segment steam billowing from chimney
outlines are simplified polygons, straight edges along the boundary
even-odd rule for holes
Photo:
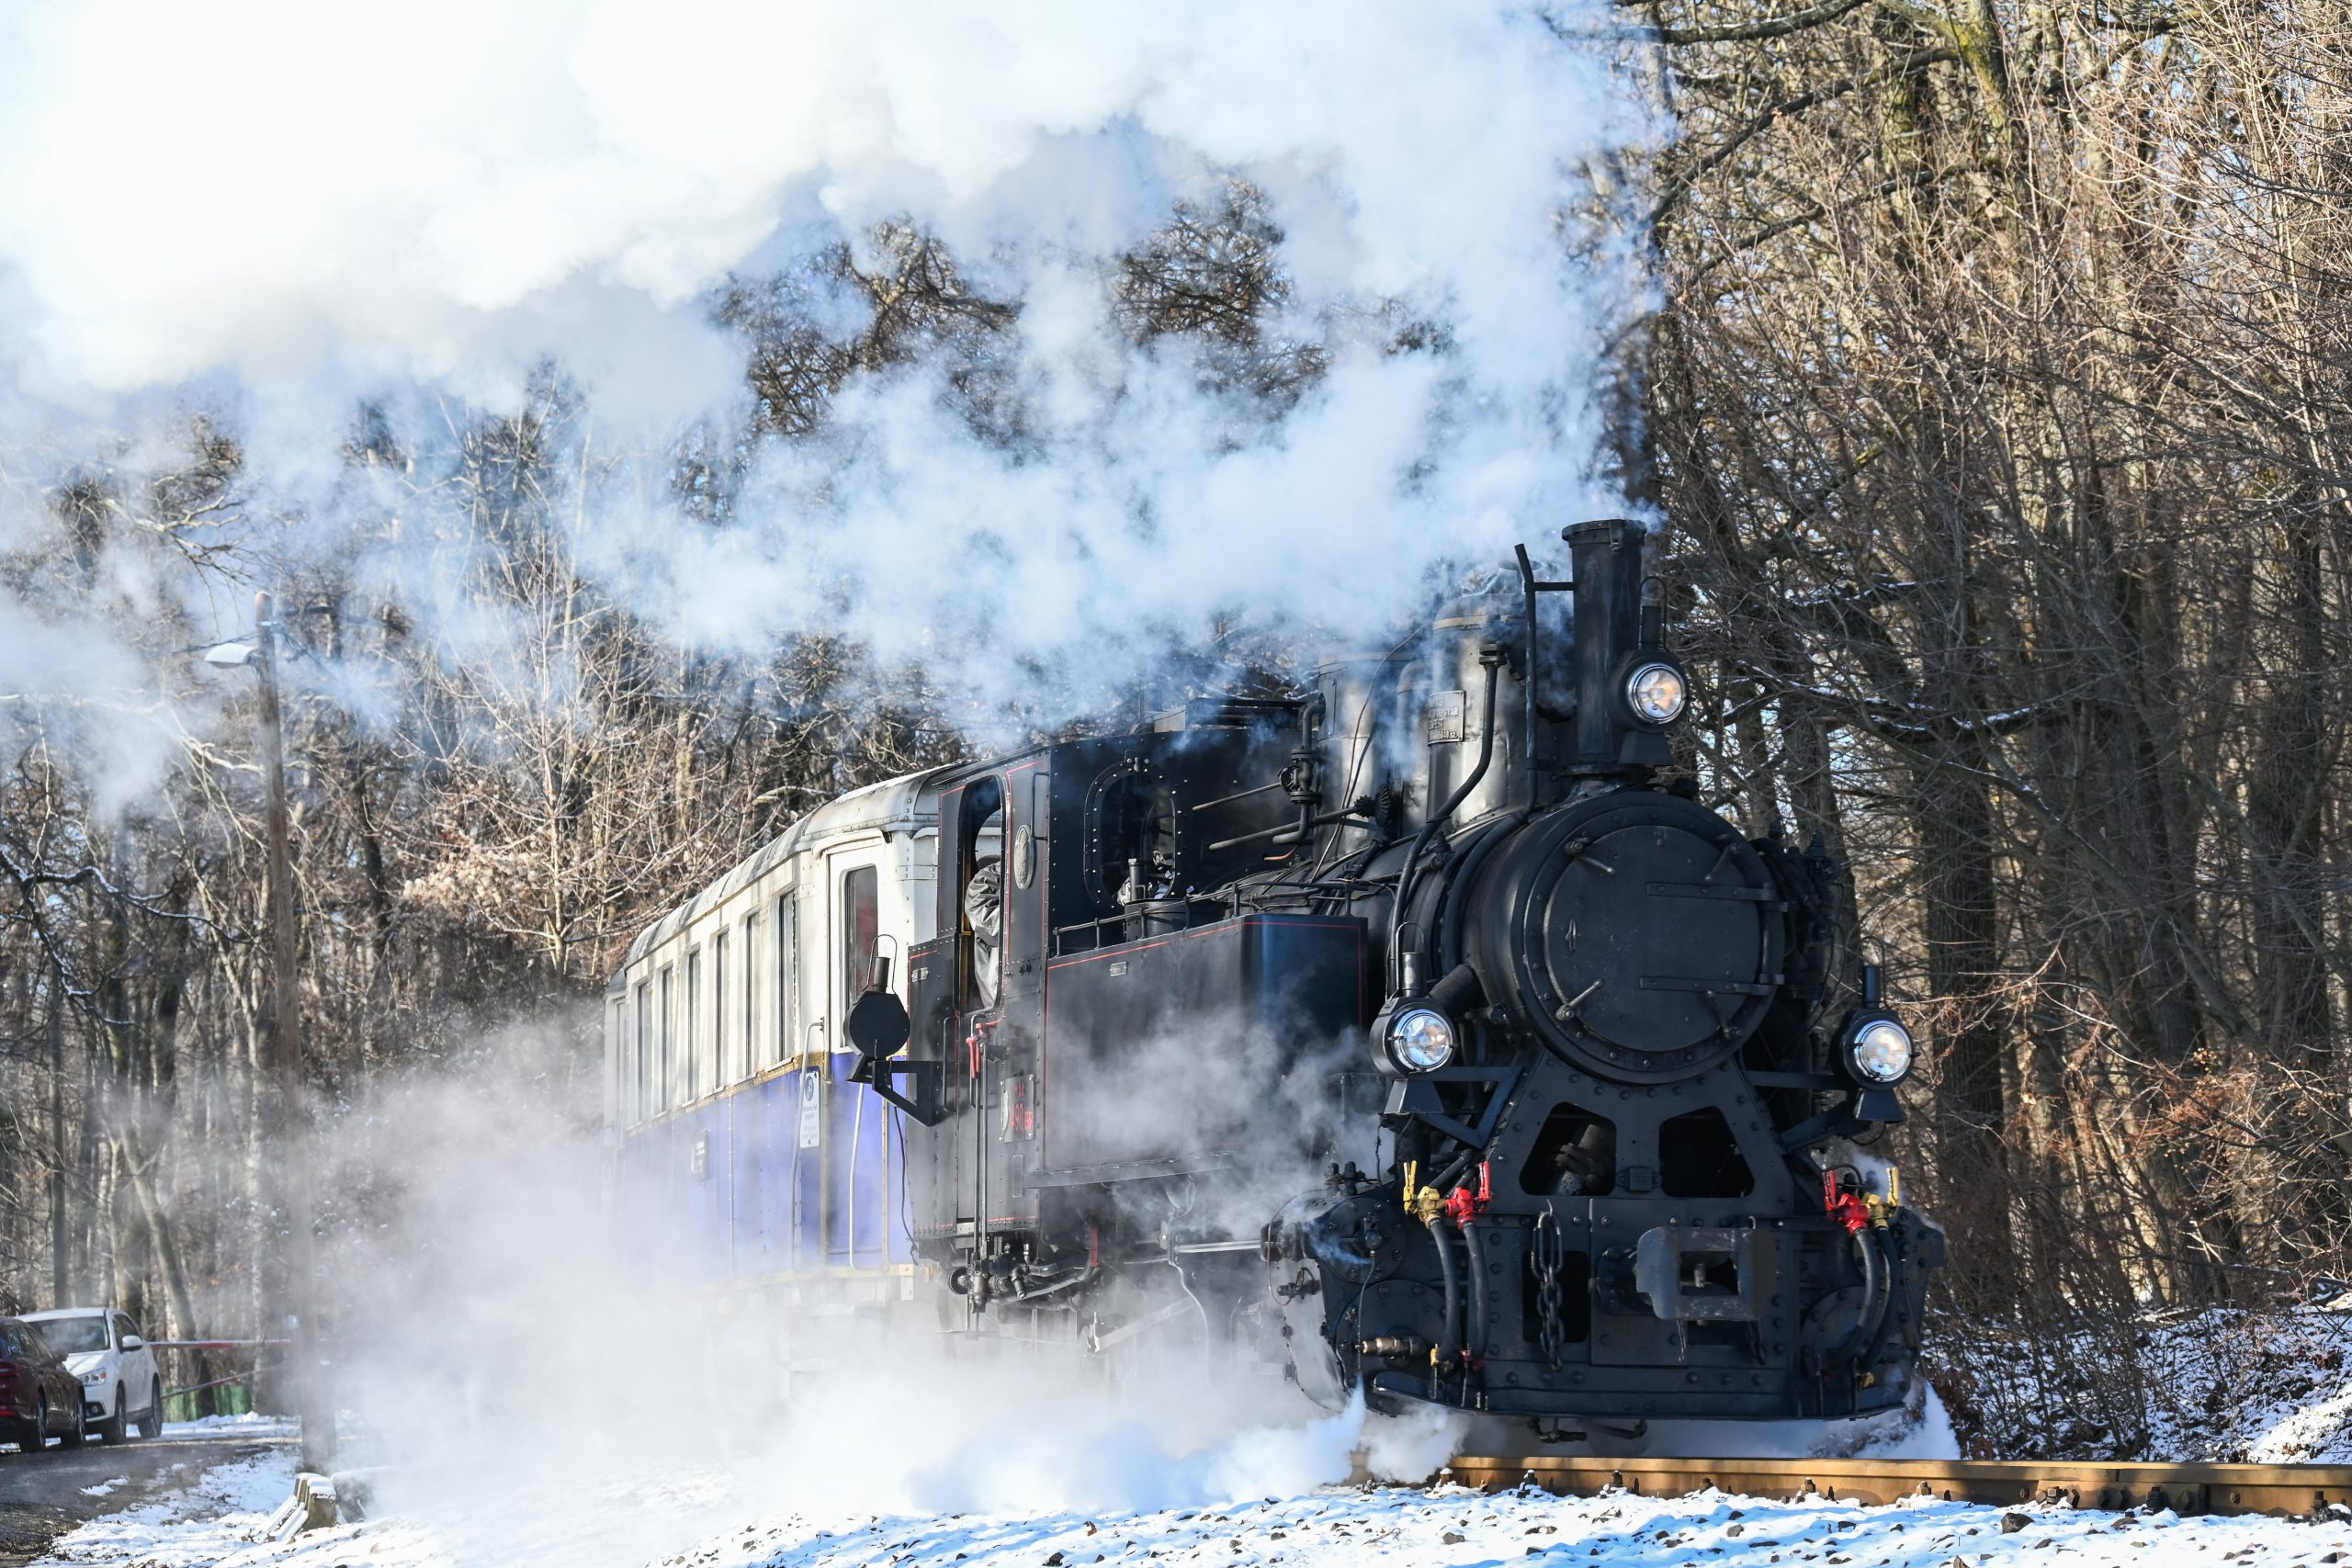
[[[0,17],[0,547],[43,513],[53,476],[85,451],[167,469],[197,413],[241,443],[255,515],[288,521],[223,540],[259,574],[330,560],[422,618],[444,617],[486,645],[498,635],[454,605],[446,552],[420,553],[344,457],[362,403],[426,452],[469,412],[513,410],[548,364],[585,389],[584,446],[565,545],[599,589],[693,648],[755,651],[797,631],[848,634],[888,665],[915,660],[966,710],[1089,700],[1216,625],[1374,631],[1424,592],[1428,574],[1622,504],[1596,472],[1600,347],[1638,294],[1604,235],[1577,229],[1593,197],[1584,175],[1645,129],[1592,45],[1572,42],[1606,7],[1326,4],[897,6],[725,6],[555,4],[439,11],[400,6],[163,7],[91,0]],[[712,292],[730,277],[798,276],[815,320],[833,308],[808,258],[904,221],[942,241],[977,292],[1018,308],[988,351],[999,412],[982,422],[935,364],[853,375],[812,438],[760,445],[723,526],[686,520],[661,458],[690,423],[725,434],[746,420],[743,344],[713,323]],[[1232,388],[1181,337],[1138,344],[1113,309],[1117,260],[1186,204],[1213,207],[1232,179],[1262,192],[1289,292],[1272,330],[1311,348],[1320,367],[1294,403]],[[1,643],[47,647],[71,617],[106,614],[17,588],[0,604]],[[166,576],[135,587],[229,628],[241,598]],[[64,690],[81,676],[11,652],[0,682]],[[120,636],[75,625],[62,635],[105,659]]]

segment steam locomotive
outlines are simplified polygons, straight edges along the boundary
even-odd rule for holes
[[[932,1313],[951,1335],[1059,1340],[1092,1355],[1176,1335],[1270,1348],[1317,1401],[1474,1409],[1564,1437],[1667,1417],[1833,1417],[1894,1407],[1913,1384],[1928,1273],[1942,1262],[1941,1234],[1902,1204],[1897,1175],[1853,1144],[1897,1121],[1914,1043],[1867,965],[1834,1019],[1832,864],[1820,848],[1746,835],[1666,775],[1688,682],[1666,643],[1645,529],[1614,519],[1565,529],[1573,576],[1547,581],[1521,548],[1515,570],[1476,583],[1385,650],[1333,658],[1288,696],[1195,701],[1145,726],[895,781],[832,803],[641,935],[607,995],[607,1098],[616,1184],[691,1241],[707,1269],[777,1314]]]

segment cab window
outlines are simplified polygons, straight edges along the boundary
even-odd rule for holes
[[[1003,944],[1003,838],[1004,819],[1002,785],[994,778],[976,782],[965,795],[959,927],[965,1010],[993,1009],[1000,995]]]

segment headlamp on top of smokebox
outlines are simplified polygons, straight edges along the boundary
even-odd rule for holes
[[[1374,1021],[1371,1034],[1375,1064],[1386,1076],[1414,1076],[1441,1069],[1454,1061],[1459,1047],[1459,1031],[1450,1017],[1424,998],[1396,997]]]
[[[1678,663],[1653,651],[1637,654],[1626,666],[1621,686],[1621,695],[1627,715],[1641,727],[1661,729],[1679,719],[1687,709],[1689,692],[1687,677]]]
[[[1907,1029],[1894,1015],[1883,1010],[1865,1008],[1849,1015],[1840,1032],[1842,1063],[1851,1079],[1865,1089],[1888,1089],[1903,1081],[1908,1075],[1914,1063],[1915,1044]]]

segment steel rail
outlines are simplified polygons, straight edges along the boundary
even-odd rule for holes
[[[1591,1495],[1614,1488],[1649,1497],[1677,1496],[1710,1488],[1758,1497],[1825,1499],[1877,1506],[1919,1496],[1996,1506],[2063,1501],[2078,1507],[2109,1510],[2169,1508],[2181,1515],[2269,1514],[2302,1517],[2352,1509],[2352,1465],[2195,1463],[2120,1463],[2077,1460],[2015,1461],[1880,1461],[1855,1459],[1689,1459],[1539,1456],[1455,1458],[1431,1479],[1492,1491],[1530,1484],[1560,1495]]]

